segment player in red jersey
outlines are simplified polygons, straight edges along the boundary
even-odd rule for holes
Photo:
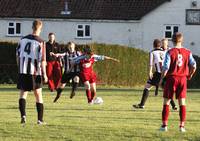
[[[161,79],[160,84],[162,84],[162,80],[165,76],[166,78],[166,83],[164,87],[164,91],[163,96],[164,100],[163,104],[162,117],[162,125],[160,129],[162,131],[167,131],[168,120],[169,112],[169,105],[170,101],[173,97],[174,93],[176,94],[176,99],[178,99],[179,104],[180,108],[179,112],[180,120],[180,130],[181,132],[185,132],[184,123],[185,125],[186,115],[186,107],[185,103],[186,99],[187,84],[187,80],[191,79],[196,69],[196,63],[190,51],[182,46],[183,39],[183,35],[180,33],[176,33],[173,37],[174,48],[170,49],[166,54],[163,66]]]
[[[106,56],[93,54],[90,48],[91,47],[85,47],[83,53],[83,55],[79,57],[77,57],[74,61],[75,64],[80,64],[81,71],[80,72],[80,76],[85,86],[87,98],[89,104],[93,104],[93,100],[96,94],[96,75],[94,71],[93,70],[93,66],[94,62],[102,60],[112,60],[118,62],[120,61],[116,59]]]
[[[52,52],[56,54],[57,53],[61,53],[61,48],[57,42],[55,40],[55,34],[50,32],[48,36],[49,40],[50,41],[46,42],[46,56],[47,66],[46,68],[48,80],[48,86],[51,92],[52,92],[56,89],[58,88],[59,82],[60,84],[62,74],[61,73],[61,69],[60,58],[56,58],[56,57],[51,55],[51,51]]]

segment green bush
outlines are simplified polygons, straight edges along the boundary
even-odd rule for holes
[[[148,57],[149,59],[148,53],[139,49],[132,48],[116,45],[114,45],[98,44],[95,43],[93,44],[88,45],[91,46],[95,54],[104,55],[119,59],[120,63],[115,62],[108,60],[95,63],[94,66],[95,71],[97,74],[97,83],[108,85],[123,86],[127,86],[131,87],[144,85],[145,84],[148,77],[147,73],[148,67]],[[16,43],[0,42],[0,51],[2,55],[0,55],[0,83],[16,83],[17,75],[17,70],[15,52],[17,45]],[[189,88],[200,88],[200,78],[199,73],[195,73],[195,74],[191,81],[188,81],[188,84]],[[197,62],[197,66],[199,66],[200,64],[200,58],[196,56],[195,57],[195,58]],[[85,45],[77,45],[77,47],[80,51]],[[66,47],[66,45],[62,44],[61,47]],[[197,68],[197,72],[200,72],[199,68]]]

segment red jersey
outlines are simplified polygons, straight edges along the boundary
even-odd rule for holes
[[[191,52],[188,49],[184,48],[173,48],[168,51],[170,58],[170,65],[169,69],[167,73],[167,76],[171,75],[176,76],[187,76],[189,72],[189,61]]]
[[[89,59],[84,59],[80,61],[81,72],[83,73],[87,73],[85,74],[93,72],[93,65],[92,67],[93,63],[94,65],[95,59],[96,58],[92,57]]]

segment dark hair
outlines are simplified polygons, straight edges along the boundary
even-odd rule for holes
[[[155,39],[153,43],[153,47],[156,48],[161,47],[161,41],[159,39]]]
[[[50,32],[48,35],[48,36],[55,35],[53,32]]]
[[[84,53],[89,54],[93,53],[92,52],[91,48],[89,46],[85,46],[83,49]]]
[[[180,42],[183,37],[183,35],[181,33],[177,32],[174,34],[173,34],[172,38],[172,42],[175,43],[176,43]]]

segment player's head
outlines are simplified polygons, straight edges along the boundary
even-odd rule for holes
[[[169,39],[165,38],[161,40],[162,44],[162,48],[163,50],[167,50],[168,48],[168,40]]]
[[[178,32],[174,34],[172,38],[172,42],[175,44],[184,42],[183,41],[183,35],[180,33]]]
[[[42,21],[38,20],[34,20],[32,24],[33,33],[34,32],[39,33],[39,35],[42,29]]]
[[[55,34],[51,32],[51,33],[48,34],[48,38],[51,43],[53,43],[55,40]]]
[[[92,51],[90,47],[88,46],[84,47],[83,50],[84,54],[88,55],[92,55]]]
[[[73,53],[75,50],[75,43],[73,42],[68,42],[68,47],[67,45],[69,52]]]
[[[156,49],[159,49],[161,46],[161,41],[159,39],[155,39],[153,43],[153,47]]]

